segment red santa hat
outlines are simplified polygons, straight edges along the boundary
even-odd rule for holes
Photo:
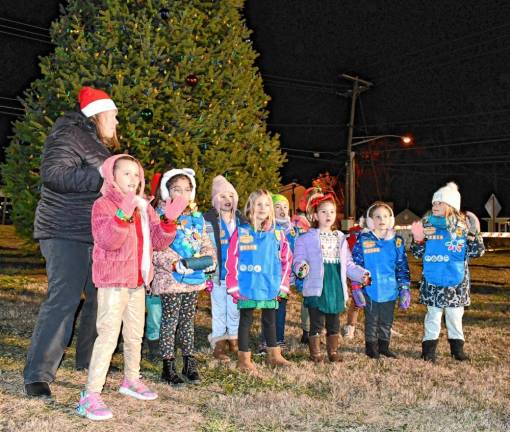
[[[108,94],[101,90],[96,89],[86,86],[81,88],[78,95],[78,99],[82,113],[87,117],[90,117],[96,114],[107,111],[112,110],[118,110],[115,104]]]

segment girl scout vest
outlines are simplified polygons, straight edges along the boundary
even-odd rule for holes
[[[220,237],[221,255],[222,259],[221,266],[219,270],[220,276],[220,280],[225,280],[226,272],[226,260],[231,236],[229,233],[227,226],[220,216]]]
[[[280,238],[283,234],[280,230],[258,231],[254,231],[251,226],[247,225],[238,226],[238,251],[239,255],[238,266],[238,282],[240,290],[240,294],[250,300],[272,300],[276,298],[278,294],[281,280],[281,263],[279,254]]]
[[[423,259],[423,273],[427,282],[431,284],[445,287],[448,286],[455,286],[461,283],[464,278],[465,260],[467,251],[466,238],[466,232],[461,227],[457,227],[454,232],[450,232],[447,228],[445,218],[430,217],[429,221],[431,225],[424,228],[426,238],[425,247],[425,251]]]
[[[204,233],[205,220],[200,212],[195,212],[190,215],[181,215],[178,219],[177,229],[175,238],[170,247],[183,258],[190,258],[199,255],[202,245],[202,237]],[[175,280],[181,283],[192,285],[201,284],[205,282],[205,275],[203,270],[198,270],[188,275],[183,275],[176,272],[171,273]]]
[[[373,235],[362,235],[362,245],[364,260],[364,267],[371,272],[372,284],[363,288],[370,299],[376,302],[383,302],[392,301],[396,299],[398,295],[398,284],[396,278],[397,247],[401,246],[402,239],[398,237],[389,240],[379,239]]]

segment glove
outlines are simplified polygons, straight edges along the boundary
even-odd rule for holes
[[[306,262],[302,262],[298,268],[298,270],[296,276],[301,279],[303,279],[308,275],[309,271],[309,266]]]
[[[403,310],[407,310],[409,308],[411,300],[411,293],[409,287],[405,286],[404,286],[400,288],[399,295],[399,308]]]
[[[195,271],[192,269],[190,269],[185,266],[182,261],[183,260],[179,260],[175,265],[175,271],[180,274],[184,275],[188,275],[193,273]]]
[[[136,192],[130,191],[124,197],[119,207],[123,214],[128,219],[132,217],[134,211],[137,206],[137,197],[135,193]]]
[[[469,232],[476,235],[477,234],[481,231],[479,219],[477,217],[474,213],[468,211],[464,214],[466,214],[466,221]]]
[[[364,308],[366,305],[366,300],[360,285],[353,285],[352,288],[352,297],[357,308]]]
[[[208,278],[205,282],[205,291],[209,294],[211,294],[212,291],[214,286],[213,280],[210,278]]]
[[[363,287],[371,285],[372,279],[371,281],[371,276],[369,272],[366,272],[364,275],[361,283]]]
[[[241,297],[239,290],[238,290],[231,293],[229,294],[232,296],[232,300],[234,304],[237,304]]]
[[[277,296],[277,301],[280,302],[284,299],[287,299],[288,295],[282,291],[280,291]]]
[[[412,223],[411,227],[411,231],[413,236],[414,241],[420,243],[418,242],[423,242],[425,238],[424,227],[423,229],[423,224],[421,221],[417,221]]]
[[[165,207],[165,216],[168,220],[173,221],[177,219],[188,205],[188,201],[181,196],[177,196],[173,201],[167,200]]]

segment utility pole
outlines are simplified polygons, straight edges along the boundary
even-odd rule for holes
[[[373,83],[362,79],[357,76],[354,77],[347,74],[342,74],[341,77],[354,83],[351,92],[351,104],[350,119],[348,125],[347,154],[346,164],[345,187],[344,212],[344,217],[355,219],[356,215],[355,186],[354,175],[355,170],[354,161],[354,153],[352,150],[356,103],[357,99],[361,93],[373,86]]]

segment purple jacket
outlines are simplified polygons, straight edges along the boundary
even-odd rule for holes
[[[296,273],[304,261],[309,265],[309,273],[304,279],[303,297],[317,296],[321,295],[323,287],[323,279],[324,275],[323,258],[320,244],[319,229],[312,228],[306,233],[301,235],[296,239],[294,252],[293,269]],[[362,267],[354,264],[345,235],[337,230],[339,237],[340,253],[341,278],[343,289],[345,302],[346,304],[348,299],[347,282],[347,276],[352,280],[356,282],[361,282],[365,273],[369,273]]]

